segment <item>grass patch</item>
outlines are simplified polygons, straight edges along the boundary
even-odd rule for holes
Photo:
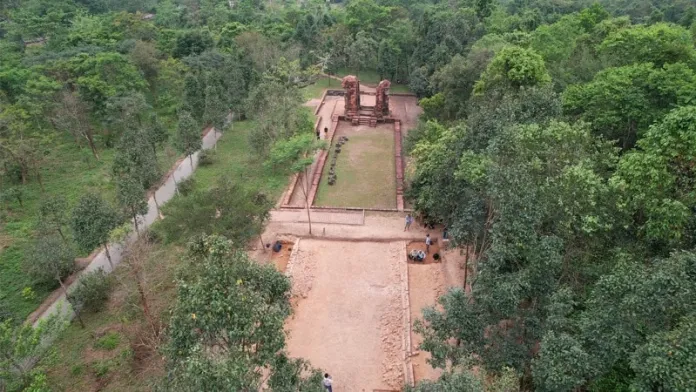
[[[56,143],[41,170],[44,186],[43,191],[38,182],[33,178],[26,184],[20,186],[24,194],[23,206],[15,202],[0,210],[0,237],[4,246],[0,248],[0,307],[16,320],[24,320],[56,287],[52,285],[37,285],[23,270],[22,265],[26,252],[32,247],[35,230],[37,211],[43,198],[47,196],[61,196],[66,199],[71,209],[82,195],[88,192],[96,192],[101,194],[108,200],[115,202],[115,185],[111,178],[111,167],[114,157],[114,149],[99,149],[100,161],[95,160],[88,148],[80,149],[71,138],[64,137]],[[158,152],[158,161],[164,174],[175,161],[178,155],[169,148]],[[36,296],[30,297],[22,296],[22,290],[27,287],[31,287]],[[70,237],[70,229],[64,231]]]
[[[336,76],[343,78],[347,75],[356,75],[362,84],[363,83],[376,87],[380,82],[382,80],[377,72],[373,70],[360,70],[360,72],[354,72],[356,71],[351,69],[345,68],[341,68],[336,71]],[[392,81],[390,92],[395,93],[411,93],[407,85],[395,83]]]
[[[325,89],[341,89],[340,81],[330,78],[324,77],[320,77],[316,82],[301,89],[303,95],[306,100],[316,99],[320,99]]]
[[[114,332],[110,332],[105,335],[97,340],[94,345],[94,347],[100,349],[110,351],[115,349],[119,345],[120,341],[120,334]]]
[[[256,155],[249,143],[249,134],[255,125],[254,121],[240,121],[232,124],[225,130],[224,135],[217,144],[217,149],[213,151],[214,164],[198,168],[193,176],[195,180],[195,189],[211,189],[220,178],[227,177],[253,188],[263,191],[273,200],[278,198],[287,184],[287,176],[275,174],[265,168],[263,158]]]
[[[396,208],[396,188],[393,133],[386,130],[370,128],[354,132],[347,134],[349,141],[343,145],[342,150],[338,155],[336,166],[337,183],[332,186],[328,184],[328,173],[333,156],[337,154],[334,145],[332,145],[323,173],[316,200],[316,206],[377,208]],[[339,132],[334,139],[335,143],[343,133]]]

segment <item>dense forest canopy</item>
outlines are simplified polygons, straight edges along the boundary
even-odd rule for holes
[[[410,164],[408,197],[418,214],[449,229],[453,243],[469,255],[469,281],[441,297],[439,307],[425,310],[423,349],[431,352],[434,364],[445,369],[442,379],[417,385],[415,391],[473,390],[606,391],[684,391],[696,389],[696,188],[696,5],[693,0],[454,0],[450,1],[372,0],[278,2],[254,0],[7,0],[0,2],[0,199],[2,203],[0,242],[0,316],[7,332],[32,310],[35,292],[46,294],[72,271],[68,266],[55,276],[23,275],[32,253],[56,242],[83,254],[107,243],[113,228],[143,212],[143,196],[163,173],[168,149],[190,157],[200,146],[200,129],[209,124],[222,130],[232,117],[255,121],[247,140],[256,155],[267,158],[275,145],[312,129],[301,88],[315,82],[319,74],[373,73],[409,87],[425,111],[417,128],[409,133],[405,144]],[[246,371],[252,366],[274,367],[273,390],[313,390],[308,380],[283,376],[309,367],[305,362],[289,362],[283,353],[282,320],[288,313],[286,281],[254,266],[222,237],[198,243],[199,276],[185,276],[175,307],[167,352],[170,369],[188,369],[169,379],[169,388],[192,387],[240,390],[257,384],[260,375]],[[268,308],[269,335],[252,336],[271,348],[250,356],[247,345],[230,343],[227,360],[201,380],[201,344],[185,334],[191,307],[209,300],[210,287],[236,277],[273,283],[271,294],[251,288],[229,294],[228,302],[236,295],[252,295],[260,308]],[[177,225],[191,221],[187,235],[223,233],[239,244],[261,232],[269,204],[256,193],[223,182],[218,187],[173,203],[176,209],[163,229],[166,237],[186,241]],[[108,161],[108,181],[91,180],[71,190],[52,183],[55,166],[90,168]],[[191,215],[198,211],[220,211],[216,200],[235,201],[228,220],[213,228]],[[237,326],[217,319],[209,321],[209,340]],[[69,211],[98,211],[100,219],[79,219]],[[32,382],[0,372],[18,390]],[[231,276],[217,274],[232,258],[237,265]],[[474,366],[487,374],[485,383],[469,372]],[[241,230],[238,216],[252,216]]]

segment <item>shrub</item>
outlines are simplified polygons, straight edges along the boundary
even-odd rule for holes
[[[199,152],[199,162],[198,160],[199,166],[207,166],[212,165],[215,161],[215,156],[214,152],[208,149],[204,149]]]
[[[105,302],[108,300],[110,291],[112,286],[112,282],[108,275],[101,269],[85,274],[81,279],[75,290],[71,294],[74,303],[78,305],[82,311],[93,312],[97,312],[101,310]]]
[[[115,349],[119,345],[120,341],[120,335],[115,332],[110,332],[103,336],[95,342],[94,347],[97,348],[110,351]]]
[[[189,177],[189,178],[179,181],[177,185],[177,188],[180,194],[184,195],[182,196],[186,196],[191,193],[192,193],[195,188],[195,180],[193,177]]]

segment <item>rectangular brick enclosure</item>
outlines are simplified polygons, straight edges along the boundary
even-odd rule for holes
[[[374,209],[397,209],[397,182],[396,180],[394,124],[380,124],[374,128],[366,125],[352,126],[345,122],[340,122],[326,161],[314,205],[321,207],[350,207]],[[334,157],[336,163],[335,167],[336,181],[334,185],[329,185],[329,173]],[[344,136],[349,139],[341,147],[340,154],[335,151],[337,142]]]

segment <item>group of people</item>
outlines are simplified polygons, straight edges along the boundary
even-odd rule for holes
[[[404,231],[406,231],[410,230],[410,228],[414,221],[414,217],[409,213],[407,215],[405,219],[406,221]],[[425,240],[426,248],[426,254],[429,254],[430,247],[432,244],[432,240],[429,233],[426,236]],[[447,239],[448,235],[448,229],[445,227],[443,231],[443,239]]]

